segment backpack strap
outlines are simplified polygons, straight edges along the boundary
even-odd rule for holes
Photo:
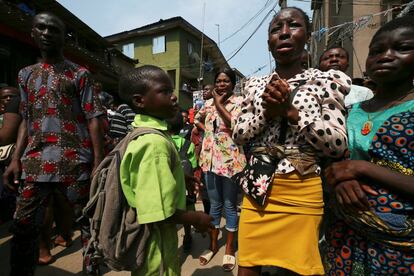
[[[185,159],[186,157],[187,159],[187,153],[191,144],[191,142],[189,140],[185,139],[185,141],[179,152],[181,160]]]

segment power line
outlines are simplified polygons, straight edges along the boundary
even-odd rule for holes
[[[253,21],[263,12],[270,3],[270,0],[267,0],[267,1],[263,7],[252,17],[244,24],[237,30],[235,32],[224,39],[219,42],[222,43],[226,41],[234,36],[238,33]]]
[[[248,75],[247,74],[246,78],[251,76],[257,73],[262,70],[266,67],[270,65],[266,63],[266,64],[263,65],[259,67],[254,71]],[[274,61],[272,59],[270,67],[272,67],[272,65]]]
[[[262,25],[265,21],[267,18],[271,13],[273,11],[277,4],[277,1],[274,6],[269,11],[262,20],[253,32],[241,46],[227,59],[227,63],[229,61],[240,52],[240,51],[247,43],[253,36]]]
[[[330,32],[328,31],[331,30],[335,30],[331,33],[329,33],[329,36],[332,36],[335,32],[340,31],[342,31],[339,35],[342,39],[348,36],[348,38],[350,34],[359,30],[359,28],[360,27],[356,28],[354,26],[358,20],[367,17],[372,17],[380,15],[385,15],[390,12],[397,9],[405,7],[409,5],[413,5],[414,1],[414,0],[408,4],[403,4],[398,7],[396,7],[377,13],[373,14],[369,16],[363,16],[353,20],[353,21],[346,22],[335,26],[329,27],[324,27],[324,33]],[[255,71],[249,75],[249,76],[256,73],[266,66],[267,65],[262,65]],[[312,37],[316,37],[317,36],[319,31],[317,31],[312,33]],[[240,48],[239,48],[228,60],[234,56],[239,50],[240,52]],[[360,70],[362,71],[361,66],[359,62],[359,60],[357,60],[358,65]],[[301,2],[311,2],[309,1],[301,0],[303,1]],[[242,48],[247,41],[242,45],[242,46],[241,49]],[[251,38],[249,37],[248,41]]]

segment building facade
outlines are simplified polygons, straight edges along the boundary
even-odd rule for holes
[[[396,17],[401,11],[400,6],[411,1],[409,0],[371,0],[367,1],[333,0],[312,0],[311,7],[313,11],[312,21],[314,35],[312,36],[311,45],[312,63],[318,65],[319,58],[323,51],[334,46],[340,46],[346,49],[349,54],[349,66],[347,74],[353,78],[363,78],[365,74],[365,63],[368,53],[368,47],[372,37],[379,28],[385,23]],[[323,32],[324,28],[341,25],[346,22],[353,22],[354,20],[355,24],[349,24]],[[395,8],[389,12],[385,11]]]
[[[181,107],[188,108],[192,106],[192,92],[200,89],[202,85],[213,83],[215,73],[222,67],[229,66],[226,60],[215,42],[181,17],[174,17],[169,19],[163,20],[131,30],[111,35],[106,37],[109,42],[113,44],[126,55],[132,58],[139,58],[140,63],[135,66],[140,66],[148,64],[158,66],[165,70],[170,76],[174,84],[174,92],[177,96]],[[239,78],[244,76],[240,73],[238,73]]]

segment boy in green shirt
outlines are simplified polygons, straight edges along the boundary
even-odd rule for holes
[[[132,272],[132,275],[180,275],[177,232],[175,224],[190,224],[204,232],[213,227],[211,223],[212,218],[202,212],[186,211],[185,180],[179,157],[172,140],[157,134],[147,134],[137,138],[129,144],[122,160],[120,168],[120,173],[122,188],[129,205],[137,209],[138,221],[142,224],[152,224],[150,237],[146,246],[146,258],[142,267],[137,271]],[[135,69],[121,77],[119,87],[120,96],[136,113],[132,127],[148,127],[167,132],[167,125],[165,119],[173,117],[178,111],[177,99],[173,92],[172,82],[167,74],[161,69],[155,66],[147,65]],[[172,152],[176,156],[171,156]]]

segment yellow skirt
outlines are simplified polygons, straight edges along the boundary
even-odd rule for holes
[[[239,265],[247,267],[258,266],[275,266],[287,269],[302,275],[323,275],[324,271],[318,247],[319,228],[323,213],[323,204],[322,183],[320,177],[316,175],[302,176],[294,172],[289,174],[277,175],[273,181],[270,195],[265,206],[260,209],[249,197],[244,196],[239,224],[238,253]]]

